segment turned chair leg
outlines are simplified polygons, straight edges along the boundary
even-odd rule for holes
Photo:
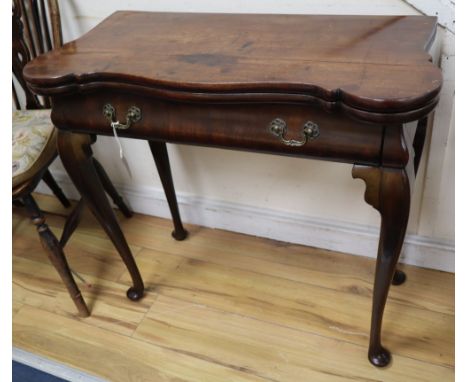
[[[97,159],[93,157],[93,163],[95,167],[96,171],[107,194],[108,194],[124,215],[125,217],[129,218],[133,216],[133,212],[131,211],[115,188],[115,187],[103,167]]]
[[[63,206],[67,208],[71,206],[70,202],[65,195],[62,190],[56,182],[49,170],[47,169],[44,174],[42,178],[47,185],[52,191],[54,194],[59,200]]]
[[[381,345],[381,330],[384,310],[391,282],[400,282],[402,277],[404,282],[405,275],[400,271],[396,271],[396,267],[402,246],[407,226],[410,207],[410,187],[407,172],[403,169],[363,166],[354,165],[353,170],[353,177],[363,179],[366,183],[365,201],[381,212],[381,227],[375,274],[370,339],[368,358],[372,364],[380,367],[387,366],[391,360],[391,353]]]
[[[57,140],[58,151],[63,164],[74,184],[80,193],[85,202],[99,222],[117,249],[129,272],[133,282],[133,286],[128,289],[127,294],[128,298],[135,301],[143,297],[144,291],[144,285],[139,271],[130,249],[104,191],[103,187],[95,166],[91,147],[92,139],[88,134],[76,134],[61,130],[59,130]]]
[[[173,220],[174,230],[171,235],[177,240],[183,240],[187,237],[188,233],[184,228],[180,217],[177,200],[174,188],[166,144],[165,142],[153,141],[148,141],[163,187]]]
[[[79,289],[74,280],[60,244],[55,236],[51,231],[45,221],[44,217],[32,196],[30,195],[23,198],[23,202],[29,213],[33,222],[36,226],[39,234],[42,245],[46,251],[49,259],[59,274],[67,289],[81,317],[86,317],[90,315],[89,311]]]

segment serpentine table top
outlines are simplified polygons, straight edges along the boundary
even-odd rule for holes
[[[115,13],[79,39],[43,56],[27,67],[24,73],[31,87],[43,94],[58,95],[101,86],[132,85],[165,91],[168,97],[191,99],[202,97],[223,101],[254,93],[262,100],[275,99],[274,95],[282,95],[281,100],[296,101],[302,96],[313,97],[324,108],[340,107],[352,114],[369,119],[368,113],[397,114],[392,121],[408,119],[411,112],[417,116],[437,99],[442,83],[441,71],[430,63],[430,57],[426,51],[434,38],[436,30],[436,18],[416,16],[344,16],[156,13],[119,11]]]

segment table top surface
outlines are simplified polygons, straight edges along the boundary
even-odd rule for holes
[[[395,112],[416,110],[432,102],[438,97],[442,83],[441,70],[433,65],[427,52],[435,36],[437,21],[435,17],[419,16],[348,16],[162,13],[120,11],[113,14],[92,30],[80,38],[33,60],[25,67],[24,76],[31,87],[40,94],[63,94],[87,88],[123,84],[185,92],[196,95],[209,93],[212,97],[218,95],[224,99],[231,94],[260,94],[307,95],[329,102],[343,103],[348,107],[375,112]]]

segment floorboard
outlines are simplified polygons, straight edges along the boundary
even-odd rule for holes
[[[33,226],[23,209],[14,207],[13,214],[13,345],[112,381],[273,381],[277,382],[340,381],[454,381],[454,274],[404,265],[409,280],[401,286],[391,288],[384,321],[383,342],[395,355],[389,368],[377,369],[369,364],[366,357],[370,315],[374,260],[345,254],[196,226],[188,226],[191,235],[183,242],[174,241],[170,235],[173,226],[169,220],[136,214],[131,220],[117,214],[147,286],[147,293],[139,303],[125,299],[125,292],[130,285],[130,278],[112,245],[91,214],[86,212],[79,227],[65,249],[71,266],[85,281],[76,279],[92,312],[91,318],[78,318],[73,304],[54,269],[49,263]],[[46,213],[47,222],[59,237],[68,211],[52,196],[36,195],[39,205]]]

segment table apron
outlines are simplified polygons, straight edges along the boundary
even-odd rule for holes
[[[129,128],[117,130],[119,136],[140,139],[165,141],[169,142],[273,153],[292,156],[311,157],[342,162],[376,164],[380,163],[384,130],[383,126],[355,121],[339,113],[330,113],[319,109],[313,105],[294,103],[195,103],[170,101],[122,92],[102,92],[86,93],[53,98],[52,120],[57,128],[78,132],[112,136],[113,132],[110,122],[103,114],[104,105],[111,104],[115,110],[115,120],[125,124],[127,111],[135,105],[141,112],[141,119],[133,123]],[[271,132],[271,125],[275,120],[285,124],[287,129],[281,137]],[[303,144],[305,125],[314,127],[314,134]]]

